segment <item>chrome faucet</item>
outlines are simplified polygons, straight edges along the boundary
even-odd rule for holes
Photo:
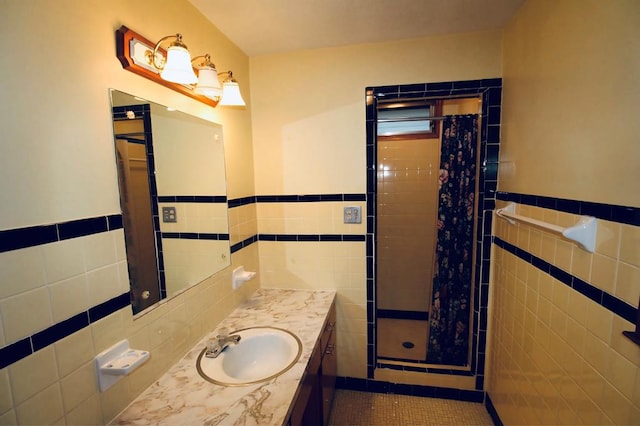
[[[207,342],[207,349],[204,356],[211,358],[215,358],[219,356],[230,344],[236,344],[240,341],[241,337],[240,335],[217,335],[214,339]]]

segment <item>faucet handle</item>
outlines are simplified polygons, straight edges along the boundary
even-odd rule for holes
[[[207,351],[212,351],[217,347],[215,346],[219,346],[219,340],[220,336],[216,336],[215,338],[211,339],[209,339],[206,343]]]
[[[220,340],[220,336],[218,336],[212,339],[211,339],[206,342],[206,347],[205,356],[207,357],[214,358],[218,356],[221,352],[223,348],[221,347]]]

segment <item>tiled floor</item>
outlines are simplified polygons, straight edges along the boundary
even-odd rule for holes
[[[359,425],[399,426],[454,425],[494,425],[483,404],[450,400],[391,394],[372,393],[338,389],[333,404],[329,425],[336,426],[348,425],[352,426]]]

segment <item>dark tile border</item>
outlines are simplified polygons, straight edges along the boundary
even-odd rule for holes
[[[229,240],[229,234],[219,233],[201,233],[179,232],[163,232],[161,234],[162,238],[173,239],[186,239],[209,240]]]
[[[422,373],[439,374],[459,376],[472,376],[475,374],[472,371],[432,367],[421,367],[413,365],[404,365],[390,364],[383,362],[379,362],[376,364],[376,368],[384,368],[398,371],[417,372]],[[409,361],[416,364],[427,364],[423,362]],[[405,361],[407,360],[396,359],[399,361]]]
[[[111,231],[122,228],[122,214],[102,216],[90,218],[82,219],[55,224],[29,227],[0,231],[0,253],[20,249],[36,246],[89,235],[98,233]]]
[[[53,325],[45,329],[19,341],[0,348],[0,369],[4,368],[78,331],[123,308],[130,306],[130,293],[126,292],[88,310],[80,313],[68,319]]]
[[[308,194],[306,195],[263,195],[238,198],[229,200],[228,205],[229,209],[256,203],[292,203],[335,202],[366,201],[366,194]],[[246,239],[231,246],[231,253],[234,253],[258,241],[299,242],[342,242],[353,241],[357,242],[366,240],[366,235],[350,234],[257,234]]]
[[[495,426],[503,426],[503,424],[495,407],[493,404],[488,392],[487,392],[485,396],[485,407],[487,411],[491,417]]]
[[[498,237],[494,237],[494,244],[555,278],[559,281],[605,308],[606,309],[632,323],[635,323],[638,315],[638,309],[624,301],[568,273],[538,257],[501,239]]]
[[[377,180],[376,139],[377,99],[402,98],[439,97],[444,98],[461,95],[482,97],[482,118],[480,136],[479,162],[484,166],[480,169],[478,180],[479,189],[477,194],[478,204],[476,247],[475,278],[473,291],[474,311],[470,313],[471,345],[471,371],[476,377],[476,389],[480,390],[484,389],[485,354],[486,344],[486,328],[488,313],[489,271],[491,251],[492,215],[495,204],[498,173],[498,161],[500,142],[502,78],[489,79],[371,87],[365,88],[367,183],[367,232],[368,244],[375,248],[376,234],[376,190]],[[376,311],[375,288],[375,259],[372,251],[367,256],[368,267],[367,284],[368,359],[367,372],[369,378],[373,378],[376,365],[376,356],[375,315]]]
[[[242,241],[232,245],[230,248],[230,253],[234,253],[258,241],[257,235],[254,235]]]
[[[366,201],[366,194],[311,194],[307,195],[260,195],[255,197],[257,203],[271,203],[294,202],[332,202],[355,201]]]
[[[378,309],[378,318],[399,319],[409,320],[424,321],[429,321],[429,312],[414,311],[392,310],[386,310]]]
[[[227,203],[227,199],[226,195],[220,196],[213,195],[209,196],[195,195],[176,195],[172,196],[158,196],[157,199],[159,203],[203,203]]]
[[[561,211],[574,214],[593,216],[604,220],[628,224],[636,226],[640,226],[640,208],[583,201],[525,194],[505,192],[500,191],[496,193],[496,199],[503,201],[510,201],[518,203]]]
[[[261,195],[237,198],[228,200],[228,207],[233,208],[254,203],[288,203],[311,202],[333,202],[366,201],[366,194],[341,194],[324,194],[288,195],[284,194],[278,195]]]
[[[114,230],[123,228],[122,214],[115,214],[46,225],[0,231],[0,253]],[[19,341],[0,348],[0,369],[12,364],[53,343],[131,304],[130,293],[126,292],[110,300],[93,307],[66,320],[62,321]],[[250,237],[231,247],[231,254],[259,240],[270,241],[317,241],[321,242],[328,241],[366,241],[365,235],[333,234],[299,234],[294,235],[276,234],[264,234]],[[174,196],[170,196],[160,202],[228,203],[229,208],[257,202],[256,197],[246,197],[228,201],[225,196]],[[323,194],[315,196],[304,195],[286,196],[278,202],[285,202],[292,197],[298,202],[351,201],[365,201],[365,194]],[[229,240],[229,234],[185,233],[163,233],[162,238],[177,238],[219,240]]]
[[[380,381],[369,379],[365,379],[345,377],[336,377],[336,388],[343,389],[375,393],[396,394],[423,397],[437,398],[480,403],[484,402],[485,396],[485,392],[480,390],[466,390],[432,386],[403,384]]]

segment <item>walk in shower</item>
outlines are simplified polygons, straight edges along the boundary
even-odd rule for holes
[[[460,370],[464,375],[484,374],[484,348],[486,344],[486,314],[488,295],[488,268],[491,226],[489,209],[493,207],[485,195],[495,196],[501,91],[500,79],[367,88],[367,137],[369,233],[371,249],[369,329],[369,377],[373,379],[375,368],[388,368],[419,372]],[[476,388],[482,389],[483,377],[476,379]]]
[[[446,99],[383,99],[377,103],[377,123],[376,236],[377,358],[394,361],[465,366],[469,364],[469,325],[473,276],[474,232],[476,209],[479,113],[481,109],[481,100],[478,96]]]

